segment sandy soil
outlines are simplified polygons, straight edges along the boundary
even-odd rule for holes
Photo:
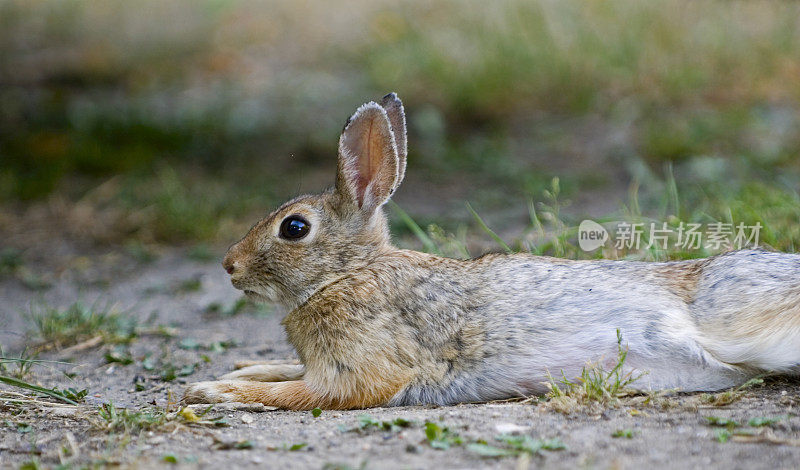
[[[88,388],[85,404],[75,408],[0,405],[0,468],[14,468],[33,458],[49,468],[63,461],[75,464],[106,463],[145,468],[170,465],[163,458],[173,456],[179,466],[213,468],[225,465],[231,468],[332,468],[335,464],[358,468],[644,468],[797,468],[800,463],[800,380],[771,379],[747,392],[742,399],[726,407],[698,406],[698,396],[680,395],[659,401],[659,405],[628,405],[598,413],[579,412],[565,415],[538,404],[499,403],[438,407],[382,408],[365,411],[325,412],[315,419],[310,412],[213,409],[205,416],[224,417],[229,427],[169,426],[124,437],[124,433],[101,431],[91,424],[99,422],[98,406],[109,401],[121,408],[165,407],[179,398],[186,382],[210,379],[231,370],[235,361],[257,359],[285,359],[295,357],[280,326],[281,311],[248,311],[229,317],[206,312],[210,303],[231,305],[239,296],[216,261],[193,262],[182,249],[163,250],[155,261],[142,262],[123,252],[91,252],[67,245],[46,256],[30,250],[24,254],[33,273],[52,285],[46,290],[34,291],[13,274],[0,279],[0,344],[15,354],[32,341],[24,335],[33,327],[26,315],[31,301],[64,307],[79,299],[86,303],[113,303],[145,324],[174,326],[176,336],[142,335],[130,345],[133,364],[108,363],[104,356],[115,347],[103,345],[79,351],[47,351],[40,358],[71,361],[72,366],[37,367],[27,379],[46,386]],[[443,451],[429,446],[422,425],[427,420],[458,433],[466,443],[482,439],[489,442],[510,424],[520,426],[517,432],[541,439],[559,438],[567,447],[528,457],[483,458],[460,444]],[[720,429],[708,425],[705,416],[725,417],[744,423],[753,418],[779,417],[772,426],[736,428],[753,436],[735,435],[723,443],[716,437]],[[364,412],[379,420],[410,419],[418,424],[398,431],[350,431]],[[166,362],[187,374],[167,382],[160,375]],[[236,344],[216,352],[207,348],[215,342]],[[632,430],[632,438],[611,437],[618,430]],[[250,448],[237,449],[234,443],[249,441]],[[65,447],[76,455],[59,458]],[[292,445],[305,443],[301,450],[288,450]],[[147,370],[147,357],[156,367]]]

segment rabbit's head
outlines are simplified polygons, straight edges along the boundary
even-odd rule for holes
[[[223,262],[234,286],[256,300],[276,301],[294,309],[318,289],[353,270],[366,265],[379,254],[391,248],[387,222],[382,209],[403,178],[406,165],[406,125],[402,103],[393,92],[378,103],[370,102],[361,106],[347,122],[339,140],[337,177],[334,187],[319,195],[304,195],[287,202],[253,226],[244,238],[230,248]]]

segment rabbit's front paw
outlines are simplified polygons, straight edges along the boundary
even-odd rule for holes
[[[234,395],[231,393],[232,389],[231,384],[221,381],[208,381],[204,382],[199,382],[190,384],[185,391],[182,402],[187,404],[202,403],[220,403],[237,401]]]
[[[260,403],[267,406],[293,410],[310,410],[316,407],[331,407],[331,400],[324,396],[311,390],[303,380],[279,382],[259,382],[239,380],[223,380],[193,383],[189,385],[186,390],[182,401],[186,404],[201,403]],[[348,405],[348,407],[362,407],[357,405]]]

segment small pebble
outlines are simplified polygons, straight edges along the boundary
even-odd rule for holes
[[[75,415],[77,411],[77,408],[72,407],[68,408],[64,407],[66,408],[54,408],[51,413],[55,416],[64,417],[70,417]]]
[[[514,423],[499,423],[494,427],[499,433],[504,434],[510,434],[521,433],[526,431],[530,429],[530,426],[521,426]]]

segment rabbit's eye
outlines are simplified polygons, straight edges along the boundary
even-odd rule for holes
[[[293,240],[302,238],[307,235],[310,230],[310,224],[303,218],[296,215],[288,217],[282,221],[280,228],[280,236],[285,239]]]

